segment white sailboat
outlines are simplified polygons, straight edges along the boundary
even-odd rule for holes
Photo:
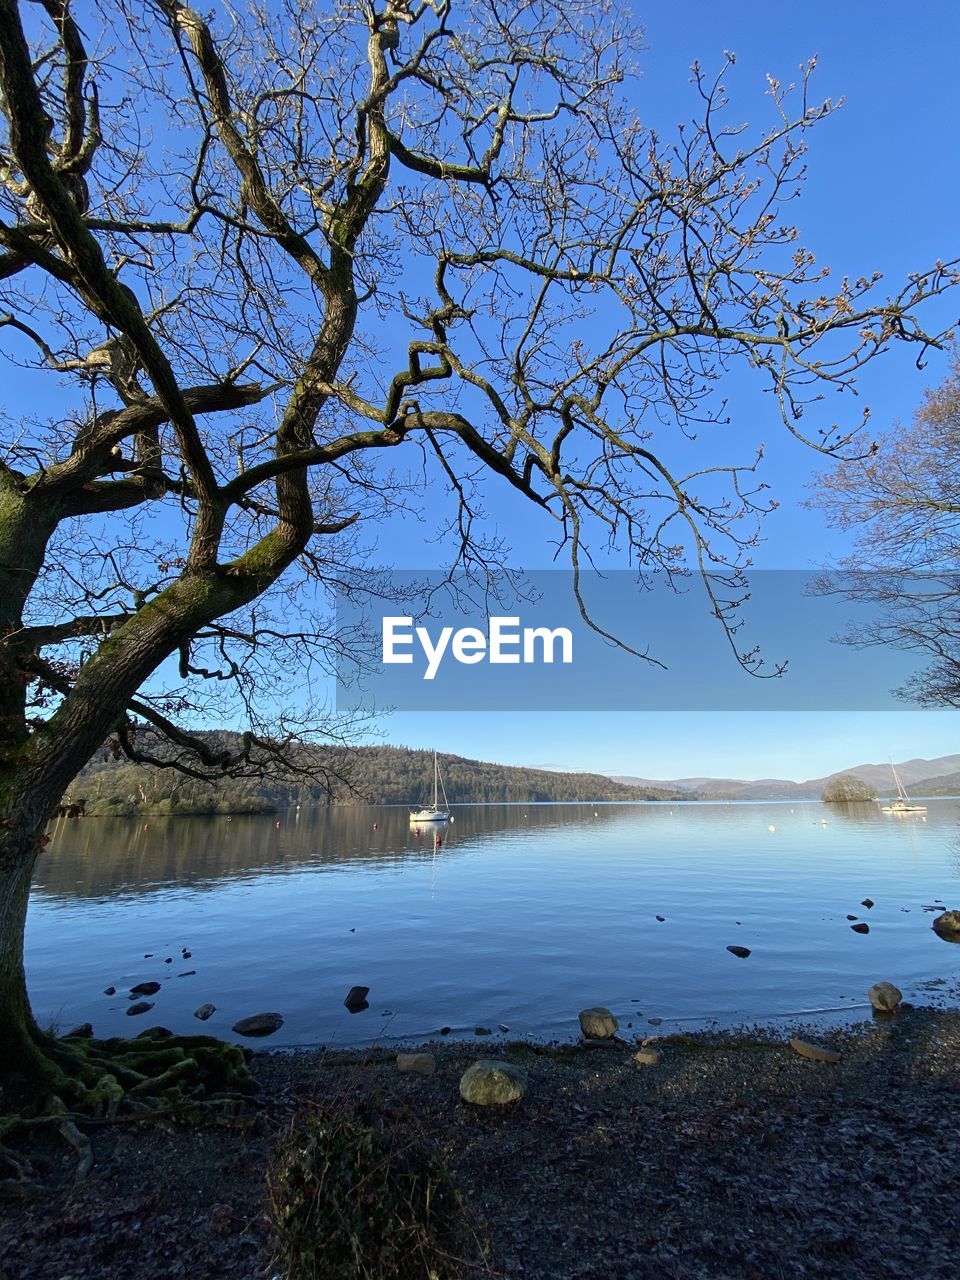
[[[445,822],[451,820],[451,816],[447,808],[448,802],[442,780],[440,776],[436,750],[434,756],[434,792],[433,805],[417,810],[410,810],[410,821],[418,823],[425,822]],[[439,791],[443,792],[444,808],[439,807]]]
[[[913,804],[904,789],[891,759],[891,770],[898,789],[898,799],[890,801],[888,805],[881,806],[881,812],[893,814],[920,813],[927,813],[926,806]]]

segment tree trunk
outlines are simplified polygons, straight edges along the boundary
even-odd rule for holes
[[[37,854],[37,834],[20,829],[0,830],[0,1101],[5,1109],[50,1089],[59,1073],[47,1051],[53,1038],[39,1031],[32,1014],[26,988],[23,955],[24,932],[32,873]]]

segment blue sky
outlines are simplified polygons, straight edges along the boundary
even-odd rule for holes
[[[737,54],[737,64],[725,78],[733,119],[760,129],[771,120],[766,73],[788,82],[816,54],[813,98],[845,98],[845,105],[810,135],[809,174],[801,200],[790,209],[804,243],[838,275],[857,276],[881,269],[893,288],[907,273],[959,254],[960,172],[953,160],[960,131],[960,102],[954,88],[956,51],[960,46],[960,7],[954,3],[890,6],[815,1],[791,10],[690,0],[681,7],[637,6],[647,31],[636,105],[640,118],[666,138],[697,113],[698,97],[689,82],[691,61],[698,58],[708,72],[722,65],[725,49]],[[398,712],[380,721],[381,740],[518,764],[664,777],[699,774],[806,778],[862,761],[946,754],[960,749],[960,713],[903,711],[843,712],[572,712],[559,703],[551,712]],[[844,550],[819,513],[804,506],[820,458],[786,434],[770,402],[750,381],[733,378],[723,389],[732,402],[733,422],[718,456],[748,458],[761,441],[767,446],[762,475],[781,506],[765,523],[765,540],[752,558],[764,569],[811,569]],[[934,355],[923,374],[915,370],[909,352],[900,350],[873,363],[859,382],[878,431],[910,417],[925,387],[942,380],[947,358]],[[528,569],[552,567],[551,527],[539,511],[502,484],[487,487],[485,503],[491,527],[514,548],[513,563]],[[379,555],[398,569],[435,568],[442,562],[430,534],[440,492],[425,492],[421,522],[407,516],[381,531]],[[702,657],[713,679],[746,680],[719,639]],[[931,330],[950,325],[960,313],[960,292],[930,305],[925,317]],[[14,372],[12,382],[26,387],[29,378]]]
[[[844,107],[812,134],[807,187],[793,212],[805,242],[838,273],[858,274],[880,268],[891,282],[937,258],[959,253],[960,172],[952,161],[960,131],[960,104],[955,91],[955,60],[960,41],[960,7],[948,2],[896,7],[816,2],[786,10],[747,4],[694,3],[637,7],[647,30],[638,110],[665,135],[695,111],[688,67],[697,58],[708,69],[719,65],[726,49],[737,53],[737,64],[726,80],[734,116],[753,122],[766,118],[766,73],[788,82],[807,58],[818,55],[814,97],[845,98]],[[512,763],[661,777],[700,774],[805,778],[863,761],[941,755],[960,750],[960,713],[915,711],[587,713],[558,708],[551,713],[397,713],[383,721],[383,735],[390,741]],[[753,559],[763,568],[810,568],[843,550],[835,531],[827,529],[819,512],[803,507],[819,459],[779,430],[768,405],[738,385],[738,437],[767,443],[764,474],[782,505],[766,522],[765,541]],[[910,417],[924,387],[941,380],[946,360],[935,357],[921,374],[904,353],[895,353],[872,366],[860,382],[878,430]],[[490,513],[530,568],[550,564],[547,542],[537,515],[509,496],[491,494]],[[393,547],[405,565],[431,566],[436,553],[413,526]],[[960,310],[956,297],[931,309],[930,324],[952,324]],[[704,662],[720,664],[728,660],[719,646]]]

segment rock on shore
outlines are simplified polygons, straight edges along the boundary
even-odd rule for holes
[[[526,1091],[527,1075],[518,1067],[506,1061],[494,1060],[478,1060],[469,1067],[461,1078],[459,1088],[460,1095],[466,1101],[478,1106],[491,1106],[504,1105],[520,1100]]]
[[[434,1055],[426,1052],[406,1053],[401,1052],[397,1054],[396,1062],[399,1072],[412,1073],[428,1076],[434,1074],[436,1067],[436,1059]]]
[[[580,1012],[579,1019],[582,1034],[586,1039],[601,1040],[612,1037],[619,1028],[619,1023],[610,1010],[604,1007],[593,1007]]]
[[[790,1047],[799,1055],[813,1061],[836,1064],[841,1061],[840,1053],[822,1046],[794,1037],[789,1040]]]
[[[902,1000],[902,992],[891,983],[883,981],[875,984],[868,990],[867,994],[873,1008],[880,1012],[892,1012],[896,1010]]]

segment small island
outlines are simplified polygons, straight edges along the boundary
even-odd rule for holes
[[[850,803],[871,802],[876,800],[877,794],[874,787],[869,783],[854,774],[844,773],[829,780],[821,792],[821,799],[823,803]]]

